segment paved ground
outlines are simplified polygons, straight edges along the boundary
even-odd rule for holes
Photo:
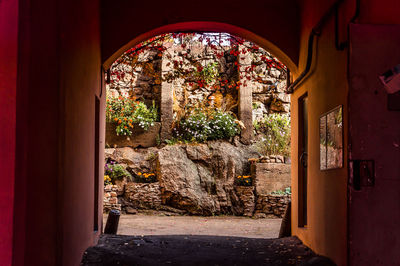
[[[223,217],[157,216],[140,215],[122,215],[120,219],[119,235],[102,235],[97,245],[88,249],[84,254],[81,265],[85,266],[138,265],[142,266],[151,265],[218,265],[222,266],[247,265],[271,265],[275,266],[284,265],[307,265],[332,266],[336,265],[326,258],[318,256],[295,237],[270,239],[277,236],[280,225],[280,219],[255,219],[236,217]]]
[[[231,236],[255,238],[274,238],[278,237],[281,221],[281,219],[254,219],[242,217],[228,216],[205,217],[189,216],[157,216],[139,214],[135,215],[121,215],[118,230],[118,234],[123,235],[135,235],[139,236],[144,235],[202,235],[225,236]],[[106,223],[107,215],[104,216],[104,226]]]
[[[275,266],[284,265],[322,265],[330,266],[335,265],[327,259],[316,256],[310,249],[305,246],[295,237],[276,239],[245,238],[213,236],[146,236],[142,237],[113,235],[103,235],[100,240],[97,246],[89,248],[84,254],[81,265],[87,266],[102,265],[106,266],[117,265],[139,265],[143,266],[150,265],[219,265],[223,266],[244,265],[271,265]]]

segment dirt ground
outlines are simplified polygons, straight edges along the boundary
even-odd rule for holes
[[[256,238],[274,238],[278,237],[281,221],[281,219],[255,219],[243,217],[231,216],[200,217],[196,216],[166,216],[138,214],[134,215],[121,215],[119,223],[118,234],[123,235],[134,235],[138,236],[145,235],[201,235],[224,236],[230,236]],[[107,214],[104,217],[104,225],[106,224]]]

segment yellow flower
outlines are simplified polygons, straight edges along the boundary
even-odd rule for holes
[[[243,176],[243,178],[250,178],[250,176]]]
[[[142,175],[142,173],[140,172],[138,172],[138,175]]]

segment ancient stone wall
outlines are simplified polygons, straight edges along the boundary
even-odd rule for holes
[[[232,46],[219,46],[221,57],[216,57],[213,52],[207,53],[207,46],[199,42],[193,42],[190,47],[184,47],[170,43],[163,44],[167,49],[163,52],[156,50],[147,50],[136,57],[135,62],[142,62],[134,67],[127,64],[116,64],[117,74],[120,78],[118,82],[112,82],[106,86],[107,92],[111,96],[128,95],[144,101],[149,107],[154,100],[159,109],[162,124],[161,131],[161,141],[172,138],[171,130],[174,119],[180,117],[183,107],[201,105],[205,103],[221,108],[226,111],[231,111],[242,121],[245,126],[242,130],[242,142],[248,145],[253,137],[253,121],[259,121],[266,115],[272,113],[290,113],[290,96],[284,92],[286,85],[286,71],[269,67],[263,62],[253,67],[258,78],[250,78],[243,73],[256,62],[262,62],[255,54],[249,53],[237,55],[230,53]],[[185,82],[181,79],[169,79],[164,75],[173,69],[174,64],[180,64],[185,61],[183,54],[189,51],[194,57],[201,54],[206,56],[202,64],[205,68],[209,63],[218,62],[218,74],[223,80],[239,82],[239,89],[234,86],[224,86],[218,90]],[[250,44],[246,42],[239,46],[239,50]],[[272,55],[265,52],[267,59],[273,59]],[[237,68],[238,61],[241,67]]]
[[[104,187],[104,191],[103,208],[104,212],[108,212],[113,209],[120,210],[121,210],[121,205],[118,201],[118,193],[117,195],[118,187],[115,185],[105,185]]]
[[[254,216],[257,218],[266,218],[283,217],[286,208],[288,203],[290,200],[290,195],[259,195],[256,202]]]
[[[157,182],[151,183],[142,183],[118,181],[116,186],[105,186],[105,211],[114,207],[120,210],[122,203],[122,210],[130,213],[134,210],[148,209],[157,210],[165,210],[180,214],[203,215],[217,215],[221,214],[251,216],[255,214],[259,216],[273,215],[281,217],[287,201],[281,201],[279,196],[265,195],[256,189],[264,172],[258,171],[253,178],[254,186],[239,186],[235,181],[238,176],[250,175],[251,158],[259,157],[258,152],[240,143],[233,144],[225,141],[214,141],[207,144],[191,145],[177,145],[146,149],[133,149],[128,147],[113,149],[106,149],[106,159],[115,161],[125,166],[128,171],[134,176],[139,172],[151,172],[157,174]],[[266,163],[272,167],[278,163]],[[288,178],[290,183],[290,174]]]
[[[124,96],[131,96],[146,103],[150,107],[154,99],[156,106],[160,107],[161,103],[161,76],[162,54],[160,54],[158,50],[154,49],[152,50],[146,50],[142,53],[136,56],[135,62],[140,62],[133,67],[128,64],[115,62],[113,66],[116,76],[109,77],[114,81],[106,84],[106,90],[109,95],[113,97]]]
[[[282,156],[277,156],[279,159],[266,159],[270,161],[274,160],[274,162],[270,162],[254,163],[251,166],[252,177],[254,178],[253,182],[255,186],[255,188],[257,195],[268,195],[275,191],[281,190],[282,192],[286,188],[291,186],[291,164],[285,164]]]

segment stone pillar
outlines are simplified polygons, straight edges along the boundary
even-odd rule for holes
[[[162,142],[172,137],[172,129],[171,129],[173,121],[173,88],[172,84],[162,80],[161,89],[161,101],[160,105],[161,119],[161,131],[160,136]],[[168,60],[163,55],[161,73],[165,73],[171,69],[167,66]]]
[[[250,144],[250,140],[252,139],[253,133],[252,109],[252,86],[248,82],[244,75],[239,75],[243,77],[240,79],[241,85],[239,91],[239,105],[238,112],[239,118],[243,123],[246,129],[242,129],[241,137],[241,141],[245,144]],[[240,72],[243,73],[246,66],[249,66],[251,63],[251,58],[248,56],[244,56],[238,55],[238,61],[240,65]],[[244,48],[243,46],[239,45],[240,50]]]

